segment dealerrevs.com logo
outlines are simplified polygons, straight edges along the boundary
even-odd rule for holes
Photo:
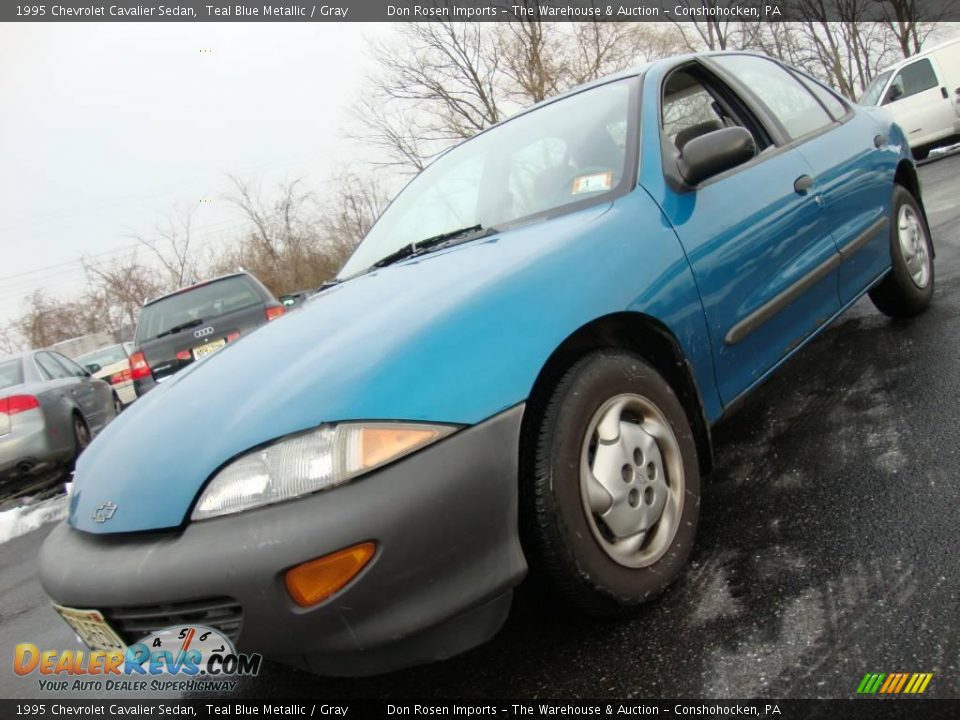
[[[188,625],[170,627],[152,634],[137,643],[121,649],[101,650],[71,650],[41,649],[33,643],[20,643],[15,647],[14,672],[20,676],[39,675],[38,682],[40,691],[232,691],[237,683],[236,677],[258,675],[262,662],[261,654],[237,653],[230,639],[211,627]]]

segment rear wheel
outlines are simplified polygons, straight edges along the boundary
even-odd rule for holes
[[[915,160],[917,161],[921,161],[927,158],[929,154],[931,148],[927,147],[920,147],[916,148],[912,148],[911,151]]]
[[[655,370],[638,357],[612,350],[590,354],[567,372],[554,391],[544,411],[536,441],[532,489],[524,499],[525,521],[535,562],[574,605],[592,614],[611,615],[627,610],[663,591],[680,573],[691,551],[699,510],[699,472],[695,443],[685,412],[672,389]]]
[[[890,246],[892,269],[888,274],[869,294],[876,307],[886,315],[897,318],[904,318],[917,315],[928,307],[932,298],[934,287],[933,249],[928,230],[921,211],[915,199],[903,186],[895,185],[893,197],[893,224],[890,237]]]
[[[122,412],[124,408],[123,404],[115,392],[112,397],[113,405],[116,417]]]

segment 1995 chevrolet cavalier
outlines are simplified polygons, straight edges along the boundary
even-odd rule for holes
[[[855,107],[812,79],[766,58],[741,53],[671,58],[576,89],[489,130],[439,157],[394,200],[347,263],[337,284],[293,312],[165,383],[110,425],[79,460],[68,520],[48,537],[41,556],[41,583],[58,605],[98,611],[80,633],[92,645],[134,640],[155,629],[189,621],[219,629],[238,645],[330,674],[370,673],[448,656],[485,641],[499,629],[529,562],[554,582],[556,592],[591,613],[612,614],[654,597],[679,575],[690,553],[697,524],[701,475],[711,466],[710,426],[864,293],[888,316],[914,316],[930,303],[934,284],[933,253],[915,169],[903,133],[882,110]]]

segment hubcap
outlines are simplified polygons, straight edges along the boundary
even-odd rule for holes
[[[643,567],[655,563],[668,549],[677,531],[683,503],[684,476],[679,446],[667,420],[651,401],[636,394],[623,394],[610,399],[597,410],[588,426],[581,453],[581,497],[589,526],[601,548],[615,561],[627,567]]]
[[[900,208],[898,219],[898,237],[901,253],[914,284],[919,288],[924,288],[928,285],[930,277],[930,260],[925,232],[921,221],[917,214],[911,206],[905,205]]]
[[[89,434],[86,427],[82,422],[75,420],[75,428],[78,444],[81,449],[85,449],[89,442]]]

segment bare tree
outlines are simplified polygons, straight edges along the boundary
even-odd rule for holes
[[[91,316],[89,310],[80,299],[71,301],[54,298],[41,289],[33,292],[24,302],[24,311],[14,323],[16,330],[26,341],[30,347],[46,347],[63,340],[83,335],[96,329],[94,320]]]
[[[196,280],[198,268],[192,243],[191,226],[195,207],[187,208],[179,207],[171,210],[161,223],[156,225],[150,235],[132,234],[131,237],[150,251],[166,272],[170,289],[177,288]]]
[[[22,338],[13,323],[9,323],[0,324],[0,354],[10,354],[16,352],[23,344]]]
[[[370,88],[354,112],[365,131],[356,135],[386,154],[386,159],[374,163],[420,171],[434,156],[454,142],[468,138],[521,108],[579,84],[628,67],[639,60],[664,55],[682,44],[676,31],[651,24],[602,22],[558,23],[541,21],[535,2],[523,0],[530,13],[510,23],[413,23],[402,25],[394,42],[378,43],[373,54],[379,68],[369,80]]]
[[[118,336],[125,330],[135,326],[143,304],[147,299],[180,286],[164,281],[164,274],[141,261],[135,252],[109,262],[96,262],[88,258],[82,260],[88,283],[87,302],[93,306],[101,320],[96,329],[110,332]]]
[[[896,39],[903,57],[907,58],[919,52],[928,36],[936,27],[936,22],[941,17],[943,12],[931,14],[930,3],[926,3],[921,0],[877,0],[882,8],[882,21]]]
[[[363,178],[351,173],[342,173],[328,182],[328,194],[320,200],[315,193],[305,190],[301,180],[281,184],[272,199],[265,198],[260,188],[237,178],[230,178],[235,188],[231,199],[248,223],[249,229],[223,251],[215,264],[216,270],[229,271],[241,266],[255,274],[276,295],[318,286],[335,275],[386,204],[386,198],[378,182],[372,178]]]

